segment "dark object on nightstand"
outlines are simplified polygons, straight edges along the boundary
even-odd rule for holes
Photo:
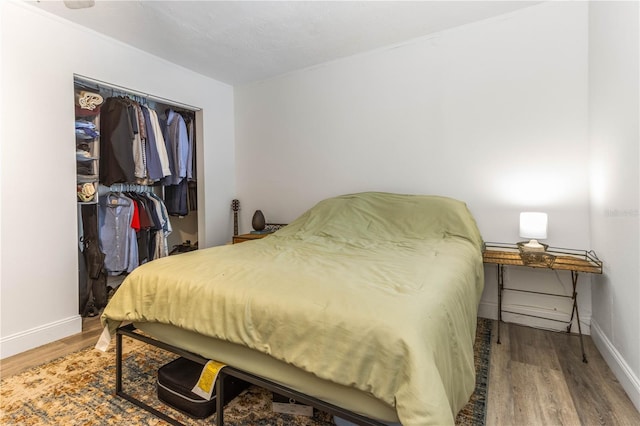
[[[265,218],[261,210],[256,210],[253,216],[252,221],[252,226],[254,230],[258,231],[262,231],[265,227]]]

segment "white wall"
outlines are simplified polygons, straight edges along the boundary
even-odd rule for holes
[[[224,243],[231,233],[230,201],[235,194],[234,177],[233,88],[83,28],[47,14],[23,3],[2,1],[0,5],[2,78],[0,175],[2,202],[0,214],[1,257],[0,308],[1,357],[5,357],[81,331],[81,320],[78,315],[77,238],[75,187],[75,163],[73,89],[73,73],[80,74],[146,93],[202,108],[204,145],[199,148],[199,244],[203,247]]]
[[[466,201],[476,218],[485,241],[517,242],[519,211],[534,209],[549,212],[549,242],[550,246],[589,249],[587,64],[588,6],[582,2],[549,2],[384,49],[348,58],[265,81],[236,88],[236,132],[237,194],[241,204],[242,231],[249,231],[251,215],[259,207],[270,222],[288,222],[321,199],[338,194],[369,190],[446,195]],[[571,285],[570,274],[511,268],[507,271],[507,285],[534,284],[540,289],[568,294]],[[522,303],[525,312],[563,318],[571,310],[567,299],[505,296],[505,308]],[[496,317],[497,298],[495,268],[487,268],[487,284],[481,308],[482,315]],[[589,275],[580,279],[579,298],[582,319],[587,333],[590,319]],[[533,324],[533,319],[511,318]],[[545,322],[544,326],[557,327],[555,323]]]
[[[593,336],[596,343],[636,406],[640,410],[640,164],[640,76],[639,59],[640,51],[639,36],[640,7],[638,2],[593,2],[589,9],[590,125],[591,161],[591,223],[592,241],[604,263],[604,275],[593,281]]]

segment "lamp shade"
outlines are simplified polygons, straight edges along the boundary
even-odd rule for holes
[[[522,212],[520,215],[520,221],[519,234],[521,238],[540,239],[547,239],[547,227],[548,219],[546,213],[538,212]]]

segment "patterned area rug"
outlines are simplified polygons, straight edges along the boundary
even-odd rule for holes
[[[115,384],[114,351],[102,352],[88,348],[0,381],[0,425],[162,425],[166,423],[114,394]],[[157,369],[176,356],[125,337],[124,390],[150,405],[189,425],[213,424],[212,418],[201,420],[194,420],[168,407],[156,399],[155,381]],[[315,409],[313,417],[296,416],[273,413],[271,409],[271,393],[252,386],[239,395],[224,408],[225,424],[230,426],[277,425],[323,426],[334,425],[332,417]],[[456,419],[456,425],[484,425],[485,421],[488,371],[491,342],[491,320],[479,319],[476,339],[474,347],[477,376],[475,393]]]

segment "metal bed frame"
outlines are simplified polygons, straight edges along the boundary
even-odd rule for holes
[[[224,426],[224,376],[231,376],[250,383],[295,400],[362,426],[386,426],[384,423],[368,418],[345,409],[310,396],[301,393],[274,382],[230,366],[225,366],[220,370],[216,383],[216,407],[215,422],[216,426]],[[204,366],[209,360],[200,356],[177,347],[139,333],[133,324],[128,324],[118,328],[116,332],[116,395],[125,399],[141,408],[173,425],[179,426],[183,425],[181,422],[134,397],[123,390],[123,336],[127,336],[178,355],[200,364]]]

